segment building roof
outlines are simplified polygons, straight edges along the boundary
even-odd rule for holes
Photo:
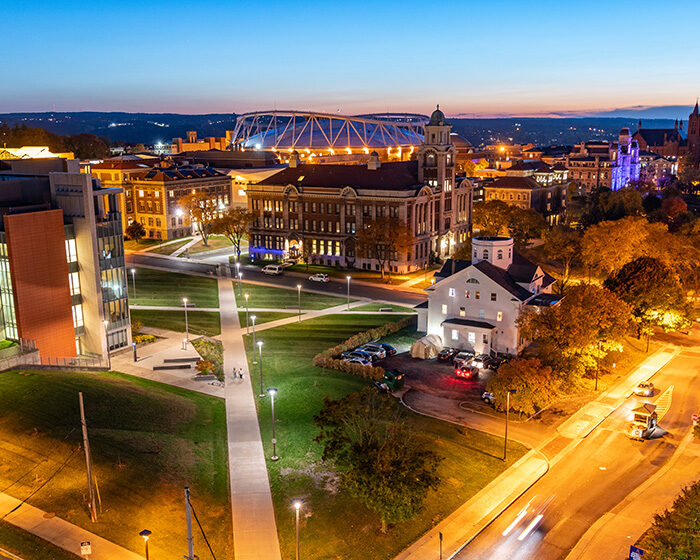
[[[415,309],[427,309],[428,307],[428,300],[425,300],[425,301],[418,304],[413,307]]]
[[[533,263],[516,251],[513,251],[513,261],[507,270],[497,267],[486,261],[480,261],[473,265],[483,273],[518,299],[524,301],[534,295],[519,284],[530,284],[535,277],[539,268],[537,264]],[[471,261],[455,259],[447,259],[440,270],[434,277],[441,279],[446,278],[463,270],[472,265]],[[543,271],[542,287],[548,287],[557,280]],[[451,270],[454,261],[454,272]]]
[[[490,330],[496,328],[496,326],[488,322],[469,319],[455,318],[446,319],[442,324],[465,326],[476,328],[486,329]]]
[[[259,185],[284,185],[293,184],[299,186],[335,188],[341,187],[372,188],[385,190],[410,189],[417,188],[421,184],[418,179],[418,161],[404,161],[398,162],[382,163],[380,167],[375,170],[369,169],[366,164],[358,165],[326,164],[303,164],[285,169],[260,182]]]
[[[115,160],[107,160],[100,163],[91,165],[90,168],[94,170],[101,170],[146,169],[150,168],[151,166],[147,160],[129,160],[125,161]],[[154,164],[157,160],[155,158],[153,162]]]
[[[543,188],[543,185],[539,184],[536,180],[530,177],[518,176],[507,176],[498,178],[492,183],[490,185],[486,185],[485,188],[499,188],[528,189],[534,189]]]
[[[678,130],[673,128],[661,129],[647,129],[641,128],[635,134],[635,136],[639,135],[648,146],[662,146],[667,142],[678,142],[682,144],[683,140]]]
[[[446,123],[445,116],[443,112],[439,108],[438,104],[436,109],[431,115],[430,120],[428,124],[432,126],[441,125],[445,125]]]
[[[508,171],[529,171],[531,170],[537,172],[551,172],[550,166],[540,160],[519,160],[505,170]]]
[[[203,178],[222,177],[228,176],[209,167],[171,167],[165,168],[159,167],[155,167],[141,174],[139,179],[143,180],[169,182],[173,181]]]

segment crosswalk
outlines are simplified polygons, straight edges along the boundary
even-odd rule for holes
[[[673,385],[670,385],[658,398],[654,404],[656,405],[657,420],[661,420],[669,410],[671,406],[672,400],[672,395],[674,387]]]

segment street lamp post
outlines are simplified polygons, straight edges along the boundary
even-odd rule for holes
[[[599,373],[600,361],[601,343],[602,342],[598,341],[598,345],[597,360],[597,364],[594,390],[597,391],[598,389],[598,383]]]
[[[297,284],[298,296],[298,322],[301,322],[301,284]]]
[[[256,340],[255,325],[256,315],[251,315],[250,317],[252,325],[253,349],[254,348],[256,344]]]
[[[262,353],[262,349],[263,341],[258,341],[257,344],[259,351],[259,363],[260,385],[260,392],[259,397],[264,398],[265,394],[263,388],[263,376]]]
[[[249,310],[248,301],[249,295],[250,294],[246,293],[244,295],[245,299],[246,311],[246,334],[249,334]]]
[[[133,358],[134,362],[136,362],[138,361],[137,352],[137,344],[136,342],[132,342],[133,354]]]
[[[299,560],[300,556],[299,536],[300,516],[300,510],[304,500],[298,499],[293,502],[295,510],[295,523],[296,545],[296,560]]]
[[[149,560],[149,538],[152,533],[150,530],[147,529],[140,531],[139,535],[144,539],[145,543],[145,556],[146,560]]]
[[[351,276],[349,275],[346,277],[347,281],[347,309],[349,312],[350,308],[350,284]]]
[[[105,334],[106,350],[108,361],[108,369],[111,370],[111,358],[109,346],[108,327],[109,321],[104,319],[103,323],[105,328]]]
[[[187,308],[188,298],[184,297],[183,300],[185,317],[186,335],[186,345],[189,341],[189,337],[188,320],[188,310]]]
[[[508,426],[510,403],[510,397],[511,393],[515,394],[516,390],[514,389],[508,389],[506,395],[507,395],[506,418],[505,426],[504,445],[503,461],[506,461],[507,454],[508,432]]]
[[[277,390],[276,388],[268,388],[267,391],[270,396],[271,400],[272,431],[272,440],[273,450],[271,458],[272,461],[277,461],[279,458],[276,451],[276,447],[277,439],[276,441],[275,423],[274,402],[274,398],[276,394]]]
[[[238,261],[236,261],[236,268],[238,280],[239,288],[239,295],[241,292],[242,288],[241,281],[240,262]]]
[[[132,281],[133,287],[133,292],[134,300],[136,297],[136,292],[135,273],[135,268],[131,268]]]

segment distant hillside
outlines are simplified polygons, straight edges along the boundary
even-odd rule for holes
[[[58,135],[72,135],[82,133],[89,133],[118,142],[153,144],[158,141],[169,142],[176,137],[184,137],[187,130],[196,130],[199,137],[224,136],[226,131],[235,128],[236,114],[222,114],[186,115],[161,113],[130,113],[73,112],[69,113],[18,113],[0,114],[0,119],[12,127],[16,123],[45,129]],[[536,145],[571,144],[590,139],[611,140],[617,138],[622,127],[629,127],[634,133],[639,118],[644,119],[644,126],[651,128],[673,127],[674,119],[647,119],[640,110],[639,116],[632,117],[530,118],[467,118],[447,117],[456,131],[476,146],[497,142],[532,143]]]
[[[71,135],[85,132],[108,138],[112,141],[153,144],[158,141],[169,142],[176,137],[184,137],[187,130],[197,130],[199,137],[224,136],[226,130],[232,130],[236,121],[236,115],[230,114],[183,115],[166,113],[82,112],[47,112],[45,113],[14,113],[0,114],[0,120],[13,127],[15,123],[24,124],[30,127],[42,128],[59,135]]]

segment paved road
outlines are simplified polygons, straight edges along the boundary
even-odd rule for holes
[[[655,439],[643,442],[631,441],[625,433],[630,411],[642,400],[636,397],[630,398],[585,439],[576,441],[561,436],[543,451],[552,457],[566,445],[576,445],[574,450],[552,466],[547,474],[459,553],[454,557],[460,559],[531,559],[546,560],[563,559],[595,521],[622,501],[626,496],[667,462],[691,425],[690,415],[700,407],[700,370],[697,357],[690,352],[684,352],[675,357],[652,378],[656,387],[662,391],[674,385],[671,408],[659,424],[662,429]],[[541,525],[524,538],[519,540],[537,513],[544,515]],[[502,535],[528,504],[530,508],[528,513],[506,536]],[[551,499],[549,505],[540,510]],[[619,535],[622,540],[627,535]]]
[[[310,282],[307,275],[300,273],[286,273],[280,276],[271,276],[263,274],[257,267],[244,267],[242,274],[243,280],[249,280],[266,283],[271,285],[294,288],[300,283],[304,288],[343,297],[347,295],[347,284],[345,280],[333,278],[328,283]],[[174,272],[201,274],[215,274],[217,265],[190,261],[186,259],[175,259],[141,253],[132,253],[126,255],[127,266],[140,265],[165,268]],[[412,306],[428,299],[425,294],[411,291],[407,291],[351,281],[350,297],[366,298],[378,301],[385,301],[408,306]]]

